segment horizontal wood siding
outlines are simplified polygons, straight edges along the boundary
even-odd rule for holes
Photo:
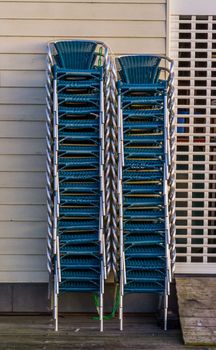
[[[90,38],[105,41],[116,54],[139,53],[143,52],[164,54],[166,45],[166,0],[83,0],[77,1],[67,0],[63,2],[59,0],[13,1],[0,1],[0,282],[47,282],[46,261],[46,224],[45,169],[45,62],[47,41],[66,38]]]

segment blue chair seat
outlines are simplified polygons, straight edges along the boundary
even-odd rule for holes
[[[147,198],[132,197],[128,197],[124,196],[124,199],[125,205],[136,206],[150,207],[151,206],[163,206],[164,202],[164,201],[163,197],[150,198],[146,197]]]
[[[124,218],[127,219],[141,219],[146,220],[144,219],[153,220],[159,220],[164,221],[164,209],[154,210],[140,210],[135,208],[134,210],[125,208],[124,211]]]
[[[100,86],[100,82],[99,79],[80,80],[68,80],[60,79],[62,80],[58,80],[57,85],[58,92],[64,91],[70,89],[96,89],[98,90]]]
[[[100,284],[94,280],[89,282],[83,281],[78,282],[76,281],[62,281],[59,288],[60,292],[60,293],[67,292],[99,292],[100,290]]]
[[[132,269],[141,270],[162,270],[166,268],[166,263],[165,258],[147,258],[143,257],[141,258],[132,258],[127,260],[126,263],[126,270],[134,270]]]
[[[151,83],[153,84],[148,83],[144,84],[128,83],[122,82],[118,82],[118,89],[122,91],[122,94],[124,94],[128,92],[132,92],[149,91],[154,93],[157,92],[163,92],[166,90],[167,86],[167,81],[163,80],[160,80],[156,83]]]
[[[94,194],[89,196],[85,195],[78,195],[77,193],[73,195],[61,194],[60,195],[60,203],[63,204],[63,203],[68,205],[73,204],[94,204],[99,202],[100,195],[98,194]]]
[[[73,168],[85,169],[86,168],[98,168],[99,166],[99,161],[97,157],[89,157],[82,158],[62,157],[60,158],[59,156],[58,163],[59,169],[68,168],[72,169]]]
[[[164,101],[164,95],[148,96],[142,95],[144,96],[133,96],[123,95],[122,98],[121,103],[122,101],[122,108],[127,105],[153,105],[157,106],[158,104],[161,105]]]
[[[162,120],[156,121],[145,121],[141,120],[143,121],[125,121],[124,124],[124,130],[129,129],[129,130],[134,129],[148,130],[149,129],[156,129],[160,128],[160,129],[164,127],[164,124]]]
[[[124,289],[125,294],[130,293],[164,293],[165,283],[162,283],[162,281],[150,282],[132,282],[132,281],[128,283],[127,284]]]
[[[142,147],[136,146],[138,147],[125,147],[124,150],[124,156],[127,160],[127,157],[137,156],[138,157],[143,157],[158,158],[156,159],[163,157],[164,153],[164,148],[162,147],[154,147],[150,148]]]
[[[125,223],[124,225],[124,229],[125,231],[129,231],[139,233],[137,232],[143,233],[147,232],[148,233],[152,233],[163,232],[165,231],[165,227],[164,223],[155,224],[145,223],[136,223],[138,224],[132,223]]]
[[[70,241],[66,242],[64,241],[63,243],[60,239],[60,253],[61,257],[63,255],[77,256],[75,255],[95,256],[100,255],[100,252],[99,247],[97,244],[93,245],[94,244],[84,245],[71,245],[71,243]]]
[[[59,229],[60,230],[64,232],[69,231],[69,232],[74,231],[83,231],[96,230],[99,228],[99,224],[98,220],[93,220],[88,219],[90,220],[75,221],[75,220],[66,221],[62,221],[60,220],[58,225]]]
[[[151,282],[163,282],[164,280],[164,273],[161,271],[148,271],[144,270],[144,271],[137,270],[132,270],[127,272],[127,280],[128,282],[132,281]]]
[[[149,234],[143,234],[141,235],[136,233],[134,234],[129,234],[125,233],[124,236],[124,244],[127,245],[134,245],[138,246],[140,245],[144,245],[146,246],[155,244],[156,245],[164,244],[165,240],[164,234],[159,233]]]
[[[58,153],[59,151],[59,156],[61,156],[61,154],[75,155],[80,154],[94,154],[98,155],[99,153],[99,147],[97,146],[88,146],[84,145],[78,146],[64,145],[63,147],[60,143]]]
[[[156,109],[124,109],[124,113],[123,118],[124,120],[129,118],[142,118],[143,120],[151,118],[153,120],[154,118],[163,120],[164,116],[164,109],[162,108],[158,108]]]
[[[94,93],[96,94],[91,93],[87,94],[78,94],[72,93],[74,94],[68,93],[59,93],[58,96],[58,101],[59,105],[65,102],[76,103],[81,103],[85,102],[88,103],[92,102],[97,104],[96,105],[100,102],[100,98],[99,94]]]
[[[148,160],[150,159],[145,160],[137,159],[139,160],[133,159],[126,159],[125,162],[125,170],[126,168],[131,169],[144,169],[142,170],[151,169],[156,169],[160,170],[163,166],[163,161],[159,160]]]
[[[60,217],[64,218],[63,219],[67,217],[67,218],[72,217],[70,218],[78,217],[91,218],[100,216],[99,215],[99,208],[84,208],[86,207],[76,208],[60,207]]]
[[[99,281],[100,275],[98,271],[90,270],[69,270],[64,270],[61,272],[61,276],[62,280],[67,281],[87,281],[91,280],[92,281],[94,280]]]
[[[61,117],[67,115],[67,116],[72,115],[82,115],[95,114],[99,114],[99,107],[94,107],[96,106],[90,107],[80,107],[82,108],[76,107],[64,107],[60,106],[58,110],[59,117]]]
[[[131,144],[131,142],[136,143],[136,142],[141,143],[149,143],[156,144],[160,143],[164,141],[164,136],[161,134],[156,134],[152,135],[150,134],[145,134],[141,135],[131,134],[128,133],[124,135],[124,140],[125,142],[129,141]]]
[[[98,133],[94,132],[81,132],[75,131],[77,132],[71,131],[60,131],[59,134],[59,141],[61,144],[61,139],[66,140],[64,139],[74,141],[81,140],[79,141],[87,140],[91,140],[98,139],[99,137]]]
[[[125,258],[126,260],[131,258],[132,257],[136,258],[143,257],[148,258],[148,257],[152,258],[157,257],[165,257],[165,248],[161,246],[151,246],[139,245],[137,246],[133,245],[129,245],[128,248],[126,244],[125,249]]]
[[[96,269],[100,271],[100,259],[95,257],[79,257],[73,258],[66,256],[65,256],[60,259],[61,267],[63,269],[75,269],[73,270],[80,269],[78,270],[85,269]]]
[[[59,125],[60,129],[65,128],[69,128],[73,129],[78,128],[85,128],[83,129],[90,128],[98,128],[99,126],[99,120],[97,119],[87,119],[89,120],[81,119],[77,119],[79,120],[73,119],[66,119],[60,118],[59,121]]]
[[[60,187],[60,192],[78,192],[82,193],[85,192],[89,192],[87,193],[94,192],[92,193],[98,192],[100,187],[98,182],[87,182],[89,183],[83,182],[85,183],[79,182],[60,182],[59,189]]]
[[[147,184],[149,185],[143,184],[124,184],[124,193],[139,194],[144,194],[148,193],[153,194],[160,194],[163,190],[163,185],[161,184]]]
[[[95,179],[99,178],[99,175],[98,170],[94,170],[88,171],[90,170],[80,171],[69,171],[59,170],[59,176],[60,180],[65,180],[69,181],[74,179],[75,180],[80,179],[87,180],[97,178]]]
[[[129,171],[125,170],[123,173],[123,181],[130,180],[147,180],[151,181],[153,180],[162,181],[163,177],[163,175],[161,171],[145,171]]]
[[[95,77],[93,78],[101,77],[102,73],[102,67],[97,67],[86,69],[82,69],[68,68],[64,68],[57,66],[59,65],[54,65],[53,68],[54,77],[58,79],[56,80],[61,79],[67,77],[76,77],[78,80],[78,77]]]
[[[64,233],[60,235],[60,239],[62,243],[63,242],[70,240],[71,243],[76,244],[81,244],[85,243],[98,242],[99,237],[98,233],[82,233],[75,234],[77,233],[71,234],[72,233],[68,234]]]

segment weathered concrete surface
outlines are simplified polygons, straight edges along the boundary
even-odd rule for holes
[[[185,344],[192,345],[214,345],[216,348],[216,306],[215,301],[216,279],[215,277],[177,277],[176,282],[180,319],[183,336]]]
[[[157,326],[155,319],[148,317],[135,317],[129,316],[125,318],[124,332],[117,331],[119,324],[117,319],[110,321],[105,321],[105,329],[104,333],[100,333],[98,329],[98,321],[93,320],[91,316],[62,316],[59,320],[59,332],[55,333],[53,329],[53,322],[50,316],[0,316],[0,350],[76,350],[80,349],[109,350],[120,350],[124,349],[137,350],[143,349],[148,350],[152,349],[169,350],[181,350],[186,348],[183,344],[180,330],[170,330],[165,332]],[[199,350],[206,350],[211,348],[205,347],[200,347]],[[191,350],[198,349],[196,348],[190,347]]]

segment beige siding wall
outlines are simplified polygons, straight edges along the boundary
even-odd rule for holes
[[[46,244],[45,169],[45,76],[44,72],[45,66],[46,44],[49,40],[65,38],[93,38],[101,40],[109,44],[115,53],[146,52],[164,54],[166,45],[166,0],[86,0],[66,1],[57,0],[13,1],[0,1],[0,282],[47,282],[46,263]]]

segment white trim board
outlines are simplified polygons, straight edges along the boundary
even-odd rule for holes
[[[207,264],[201,263],[176,263],[175,272],[175,274],[205,274],[203,275],[212,274],[216,274],[216,268],[215,263],[205,263]]]
[[[170,11],[171,15],[216,15],[216,1],[214,0],[171,0],[170,3]]]

